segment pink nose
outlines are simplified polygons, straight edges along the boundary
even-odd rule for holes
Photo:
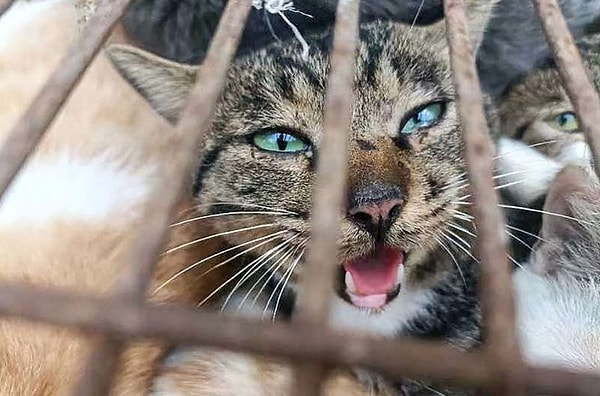
[[[404,199],[391,199],[375,203],[371,203],[358,207],[350,209],[348,213],[352,219],[366,227],[370,231],[376,232],[383,231],[385,232],[397,217],[404,205]]]

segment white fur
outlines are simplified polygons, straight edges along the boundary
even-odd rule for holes
[[[143,173],[135,174],[120,168],[110,161],[102,158],[96,158],[83,160],[63,154],[51,159],[40,160],[27,165],[14,182],[0,203],[0,225],[39,223],[54,219],[98,220],[110,217],[114,220],[116,215],[127,217],[128,212],[134,205],[138,205],[149,192],[150,186],[149,178],[152,173],[147,170]]]
[[[549,279],[525,270],[520,270],[514,275],[518,313],[519,331],[525,357],[531,364],[549,366],[565,366],[571,369],[600,370],[600,286],[593,283],[584,283],[568,279]]]
[[[376,336],[394,336],[401,332],[406,323],[424,311],[425,306],[431,301],[431,293],[427,290],[411,290],[403,286],[398,296],[386,306],[382,312],[374,312],[364,309],[360,309],[336,296],[333,301],[330,316],[332,326],[340,329],[361,332]]]
[[[500,174],[509,174],[511,175],[498,179],[497,184],[502,185],[514,182],[520,182],[507,188],[512,194],[513,198],[517,200],[518,204],[527,206],[546,193],[551,182],[564,165],[562,163],[549,158],[545,155],[521,142],[503,137],[499,139],[498,148],[498,156],[496,167]]]
[[[46,0],[42,1],[16,1],[13,5],[0,20],[0,51],[14,44],[14,36],[24,29],[35,29],[35,25],[39,19],[46,17],[48,14],[57,3],[64,3],[64,0]]]
[[[583,167],[587,169],[591,167],[592,159],[593,161],[591,150],[587,143],[583,141],[577,141],[565,146],[558,156],[557,160],[564,164],[570,164],[577,165]]]

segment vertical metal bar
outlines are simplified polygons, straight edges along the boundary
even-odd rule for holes
[[[545,33],[553,49],[554,55],[568,95],[573,105],[578,118],[592,152],[596,174],[600,176],[600,101],[598,93],[590,81],[579,52],[567,25],[558,3],[556,0],[533,0],[542,23]]]
[[[311,239],[306,262],[303,270],[301,287],[303,291],[301,304],[295,322],[318,324],[326,327],[329,314],[330,302],[332,295],[337,257],[337,237],[339,233],[339,222],[346,191],[347,149],[353,110],[353,83],[355,71],[355,54],[357,46],[358,28],[359,0],[338,0],[333,48],[324,123],[324,136],[319,158],[316,183],[312,202]],[[324,369],[300,365],[296,374],[294,390],[296,395],[317,395],[322,382]]]
[[[175,212],[187,184],[190,180],[199,154],[198,148],[206,131],[210,126],[216,108],[216,104],[225,84],[226,75],[240,40],[251,5],[250,0],[230,0],[224,12],[197,80],[176,130],[179,141],[173,148],[174,155],[165,179],[170,181],[170,185],[162,186],[163,194],[148,205],[145,211],[143,228],[133,244],[127,272],[119,282],[116,294],[120,298],[139,303],[143,303],[147,286],[151,279],[154,267],[165,241],[167,228]],[[118,356],[123,344],[118,340],[104,339],[90,358],[86,371],[76,387],[74,395],[83,396],[100,396],[108,393]]]
[[[15,0],[0,0],[0,16],[1,18],[4,14],[4,13],[8,11],[13,4],[14,4]]]
[[[488,362],[498,369],[498,381],[494,390],[500,394],[520,395],[524,393],[521,382],[517,375],[522,365],[515,325],[515,310],[512,291],[511,268],[507,259],[507,253],[503,235],[504,226],[498,204],[498,199],[492,178],[493,170],[493,148],[483,107],[483,98],[475,66],[474,55],[468,33],[466,12],[463,0],[444,0],[444,8],[453,74],[456,90],[458,107],[463,129],[463,137],[473,203],[472,209],[478,234],[477,251],[481,264],[481,286],[482,308],[484,315],[485,341],[489,358]]]
[[[0,148],[0,198],[4,193],[41,139],[62,106],[91,62],[113,27],[125,11],[131,0],[116,0],[103,3],[89,21],[82,33],[81,37],[70,49],[16,125],[10,133]]]

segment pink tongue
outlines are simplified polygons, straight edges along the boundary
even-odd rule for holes
[[[385,304],[385,300],[386,294],[394,289],[397,283],[397,276],[400,265],[402,265],[404,256],[402,251],[388,247],[381,247],[375,251],[372,255],[362,257],[346,262],[344,265],[345,270],[351,274],[356,290],[355,294],[357,298],[362,299],[367,298],[371,303],[376,302],[370,300],[377,300],[378,303],[384,297],[384,301],[380,305]]]

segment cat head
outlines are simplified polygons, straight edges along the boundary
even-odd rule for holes
[[[576,277],[591,278],[597,278],[600,274],[600,266],[597,261],[600,254],[600,185],[597,180],[582,168],[574,166],[568,166],[559,173],[551,184],[545,202],[541,229],[539,238],[533,248],[534,252],[530,259],[530,264],[535,271],[541,274],[568,274]]]
[[[562,80],[556,68],[548,67],[533,71],[515,83],[507,90],[498,107],[499,126],[503,136],[515,139],[532,146],[539,152],[561,164],[574,164],[588,167],[592,159],[590,150],[587,144],[572,105],[562,84]],[[597,89],[600,85],[600,35],[596,34],[587,37],[578,43],[591,78]]]
[[[402,290],[430,285],[455,267],[448,254],[461,255],[460,250],[448,246],[450,223],[460,222],[458,213],[466,208],[458,203],[465,194],[463,147],[443,21],[429,26],[413,26],[379,21],[361,25],[355,72],[353,114],[349,147],[349,163],[346,204],[340,216],[339,247],[339,296],[357,307],[379,311],[395,299]],[[303,59],[301,45],[295,40],[275,44],[236,60],[229,70],[225,89],[218,103],[214,120],[202,147],[203,153],[194,181],[199,211],[222,216],[213,218],[212,225],[231,245],[256,246],[249,255],[256,257],[263,254],[264,266],[275,273],[275,277],[293,285],[302,268],[302,253],[310,233],[309,217],[316,168],[319,163],[332,37],[330,30],[306,38],[311,47],[308,59]],[[159,112],[171,121],[176,121],[195,80],[197,68],[170,62],[131,47],[111,47],[108,52],[119,70]],[[471,2],[470,9],[474,41],[478,43],[494,2]]]

